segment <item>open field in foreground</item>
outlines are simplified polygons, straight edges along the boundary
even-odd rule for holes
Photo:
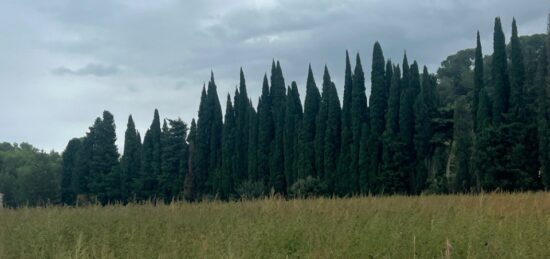
[[[314,258],[439,258],[449,256],[455,258],[550,258],[550,193],[526,193],[522,194],[488,194],[482,195],[399,197],[293,200],[268,199],[255,201],[226,203],[214,202],[194,204],[180,203],[169,205],[141,205],[74,208],[64,207],[10,209],[0,209],[0,258],[256,258],[283,258],[287,257]]]

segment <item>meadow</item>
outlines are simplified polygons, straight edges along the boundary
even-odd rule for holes
[[[474,195],[364,197],[342,198],[321,198],[288,200],[272,198],[251,201],[156,204],[144,204],[74,207],[57,206],[11,209],[0,209],[0,258],[450,258],[550,258],[550,192],[512,194],[502,193]]]

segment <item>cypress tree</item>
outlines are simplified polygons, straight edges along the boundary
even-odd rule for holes
[[[328,89],[328,101],[326,127],[324,137],[324,153],[323,151],[324,159],[324,180],[330,192],[335,193],[335,183],[338,177],[337,170],[339,154],[341,143],[341,113],[340,100],[338,96],[335,84],[333,82]]]
[[[284,171],[284,132],[286,93],[285,85],[281,67],[279,61],[277,61],[276,65],[272,66],[271,85],[270,93],[272,104],[272,111],[274,126],[274,134],[272,142],[270,154],[271,154],[270,161],[270,175],[269,179],[270,185],[274,190],[275,192],[283,194],[286,193],[286,181]]]
[[[142,163],[140,176],[137,181],[140,188],[138,197],[141,199],[145,199],[156,198],[158,191],[158,182],[161,172],[161,136],[160,119],[157,108],[155,109],[153,121],[150,127],[147,131],[144,138],[142,152]]]
[[[495,18],[494,33],[494,52],[492,58],[492,80],[494,88],[493,109],[492,109],[495,126],[498,126],[503,123],[504,115],[508,112],[510,95],[510,85],[508,72],[505,39],[501,24],[500,17]]]
[[[348,53],[346,50],[346,58],[345,73],[342,118],[342,126],[341,149],[338,165],[338,176],[335,185],[335,190],[338,195],[345,195],[350,194],[351,178],[351,146],[353,141],[352,137],[351,120],[351,112],[353,76],[351,69],[351,65]]]
[[[197,126],[194,118],[192,121],[187,139],[188,147],[187,168],[187,172],[184,177],[183,192],[183,197],[188,201],[193,201],[196,199],[194,173],[196,166],[196,158]]]
[[[471,137],[472,127],[473,129],[471,114],[467,108],[467,99],[463,96],[456,100],[455,103],[453,126],[453,133],[455,160],[455,174],[454,185],[449,188],[455,192],[469,192],[472,184],[472,178],[469,172],[470,168],[471,146],[472,141]]]
[[[368,127],[367,120],[368,116],[367,111],[367,104],[365,92],[365,82],[364,75],[359,54],[356,55],[356,64],[353,76],[351,114],[350,113],[352,137],[351,154],[351,184],[350,189],[354,193],[360,192],[360,186],[366,185],[366,181],[359,182],[360,173],[366,174],[366,172],[360,172],[359,165],[361,136],[363,131],[362,126]],[[363,177],[365,181],[367,177]],[[367,129],[365,132],[369,132]]]
[[[436,101],[437,97],[436,92],[436,78],[428,73],[428,69],[424,65],[422,76],[421,90],[415,102],[414,110],[415,114],[415,133],[414,140],[417,163],[416,178],[414,183],[417,191],[423,190],[427,181],[429,165],[430,165],[429,160],[433,151],[433,146],[431,143],[432,137],[435,132],[433,121],[437,112],[437,106]]]
[[[69,142],[62,155],[62,163],[61,186],[61,203],[71,205],[75,204],[77,191],[79,191],[74,189],[73,180],[78,179],[77,160],[78,152],[82,143],[82,140],[78,138],[72,138]]]
[[[301,150],[298,149],[298,135],[300,131],[300,126],[303,114],[302,107],[298,90],[297,84],[293,81],[287,91],[285,121],[284,144],[284,149],[285,173],[287,186],[291,186],[295,182],[296,178],[297,167],[296,162]]]
[[[328,110],[328,105],[330,97],[330,88],[332,83],[328,69],[326,65],[325,65],[323,78],[322,91],[319,110],[316,120],[316,127],[315,132],[316,132],[314,145],[315,151],[315,164],[318,177],[322,179],[324,178],[325,171],[324,168],[324,154],[325,136],[327,124]]]
[[[184,178],[188,170],[188,146],[186,142],[187,134],[187,125],[180,119],[175,120],[165,120],[163,124],[161,140],[162,142],[162,151],[161,156],[162,164],[161,168],[162,172],[158,179],[160,191],[158,196],[164,198],[165,202],[170,202],[171,200],[179,198],[184,184]]]
[[[419,77],[418,66],[415,60],[409,69],[403,70],[408,72],[406,76],[404,73],[403,81],[403,85],[400,102],[399,119],[399,141],[401,145],[400,152],[402,156],[401,167],[400,169],[407,179],[409,193],[416,194],[415,181],[416,177],[414,167],[415,156],[414,145],[415,121],[414,114],[414,104],[416,97],[416,89],[419,84]],[[407,58],[405,54],[404,60],[405,68],[407,63]]]
[[[121,197],[122,201],[127,201],[135,195],[135,186],[134,184],[139,176],[141,168],[141,141],[138,134],[139,134],[135,127],[135,125],[131,114],[128,118],[127,127],[125,134],[124,148],[123,155],[121,159],[122,182],[121,187]]]
[[[249,109],[250,109],[244,74],[242,68],[240,70],[240,82],[238,90],[236,92],[234,104],[236,125],[235,140],[235,144],[236,152],[235,157],[236,163],[235,186],[237,186],[247,178],[248,167],[249,125]]]
[[[259,181],[258,164],[257,155],[258,157],[258,117],[256,111],[253,107],[251,102],[249,99],[248,122],[249,127],[248,144],[248,180],[255,182]]]
[[[194,192],[195,199],[201,199],[203,195],[207,193],[207,181],[209,178],[210,144],[211,128],[211,115],[208,111],[208,97],[204,86],[203,86],[199,108],[198,115],[195,143],[195,156],[193,162],[194,163],[193,170],[194,187],[195,193]],[[144,147],[145,145],[145,139],[144,141]]]
[[[401,170],[399,162],[401,159],[399,156],[400,152],[399,139],[399,118],[400,112],[401,80],[401,72],[399,66],[395,66],[393,70],[388,102],[388,110],[386,116],[386,128],[383,134],[383,163],[381,177],[381,192],[386,193],[392,193],[401,192],[406,188],[405,181],[405,176]]]
[[[379,175],[382,162],[382,137],[385,127],[385,115],[388,103],[387,89],[387,84],[385,76],[385,63],[381,45],[376,41],[373,48],[373,52],[371,78],[371,92],[369,101],[370,129],[371,130],[367,145],[370,147],[368,177],[368,189],[373,191],[377,184],[377,178]],[[390,69],[391,71],[391,65],[389,65]]]
[[[235,129],[236,123],[235,116],[235,112],[232,105],[230,96],[228,94],[224,120],[222,143],[222,160],[220,170],[216,171],[217,175],[214,181],[214,188],[216,195],[219,195],[221,199],[225,200],[228,199],[233,190],[233,180],[235,177],[236,170],[235,149]]]
[[[479,130],[477,118],[477,115],[481,90],[484,88],[484,82],[483,77],[484,79],[483,59],[482,48],[480,40],[480,35],[478,30],[477,35],[474,66],[474,81],[473,104],[472,108],[474,121],[474,128],[477,133]]]
[[[320,94],[315,82],[311,68],[311,66],[309,66],[306,88],[306,93],[304,105],[304,112],[300,136],[300,146],[302,151],[300,161],[300,169],[298,179],[304,179],[308,176],[316,177],[315,160],[315,156],[314,141],[316,133],[316,118],[319,111],[320,101]]]
[[[261,98],[258,103],[258,137],[257,148],[258,152],[256,157],[257,161],[257,165],[258,180],[262,182],[267,187],[270,173],[270,151],[271,143],[275,134],[273,118],[271,97],[269,93],[269,86],[267,76],[264,75]]]
[[[538,134],[539,138],[538,142],[539,146],[539,155],[541,178],[542,183],[545,190],[550,190],[550,76],[550,54],[548,50],[550,46],[550,36],[548,36],[547,37],[547,44],[542,50],[538,60],[536,77],[535,81],[537,92],[537,118]],[[548,31],[550,35],[550,14],[549,17],[549,24]]]
[[[214,80],[214,75],[212,71],[210,81],[208,85],[207,94],[207,98],[208,104],[207,108],[210,113],[211,122],[210,127],[210,153],[209,172],[214,172],[220,169],[221,159],[221,145],[223,124],[222,111],[217,92],[217,87]]]
[[[120,165],[118,160],[119,156],[115,142],[116,142],[116,135],[113,115],[107,111],[103,111],[103,119],[97,118],[95,124],[94,122],[95,133],[92,139],[92,145],[90,165],[89,169],[90,171],[89,175],[90,179],[88,186],[90,190],[90,194],[103,204],[119,199],[120,185],[120,176],[115,169]]]

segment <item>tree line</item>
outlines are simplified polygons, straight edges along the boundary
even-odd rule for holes
[[[326,65],[319,87],[310,66],[307,77],[305,97],[302,103],[296,82],[286,84],[279,61],[272,61],[270,76],[264,75],[261,94],[255,108],[248,94],[244,72],[240,70],[240,82],[232,97],[228,94],[223,115],[213,72],[207,86],[203,86],[197,119],[188,124],[179,119],[160,119],[159,111],[155,110],[152,123],[142,139],[129,115],[121,156],[117,148],[113,114],[107,111],[93,123],[84,137],[71,139],[62,155],[61,202],[71,204],[88,199],[96,199],[100,203],[184,199],[194,201],[216,198],[226,200],[276,194],[288,197],[405,194],[474,192],[500,190],[509,191],[540,190],[550,188],[550,80],[549,76],[550,40],[548,34],[519,37],[515,20],[512,24],[512,34],[508,45],[498,17],[494,21],[493,54],[484,56],[478,31],[476,48],[464,50],[448,57],[435,74],[415,61],[409,62],[406,52],[400,64],[385,58],[380,43],[374,43],[370,78],[371,92],[367,99],[363,66],[358,53],[353,67],[347,51],[345,61],[344,93],[341,99]]]

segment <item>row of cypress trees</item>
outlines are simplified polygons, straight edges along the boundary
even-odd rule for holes
[[[494,51],[490,61],[490,77],[486,73],[478,32],[474,72],[474,89],[468,98],[457,100],[450,111],[439,103],[437,89],[438,79],[423,66],[421,73],[417,61],[410,63],[405,53],[401,65],[385,59],[380,44],[376,42],[373,48],[371,76],[371,93],[367,102],[364,71],[357,53],[354,70],[346,51],[343,99],[339,97],[326,65],[320,91],[310,66],[307,77],[305,99],[302,105],[296,82],[286,85],[280,63],[273,61],[270,78],[264,75],[261,95],[255,109],[247,93],[244,72],[240,70],[240,82],[232,98],[228,94],[223,116],[213,72],[207,87],[203,86],[197,120],[192,120],[189,131],[186,124],[180,120],[164,120],[162,127],[157,110],[142,143],[131,116],[128,120],[123,156],[120,160],[115,143],[116,137],[113,116],[107,111],[94,123],[85,137],[71,140],[63,155],[62,200],[66,203],[75,203],[80,193],[84,197],[94,197],[103,202],[155,199],[177,199],[200,200],[207,197],[216,197],[225,200],[238,197],[255,197],[271,193],[291,195],[417,194],[428,191],[445,192],[463,192],[500,189],[509,190],[539,189],[550,186],[550,178],[546,172],[550,169],[550,117],[548,81],[548,50],[540,51],[535,94],[526,90],[524,62],[515,21],[512,26],[511,49],[508,57],[500,19],[495,18]],[[442,174],[435,169],[435,158],[442,146],[449,146],[448,159],[455,161],[454,178],[449,180],[449,170]],[[444,180],[450,188],[439,188]]]

